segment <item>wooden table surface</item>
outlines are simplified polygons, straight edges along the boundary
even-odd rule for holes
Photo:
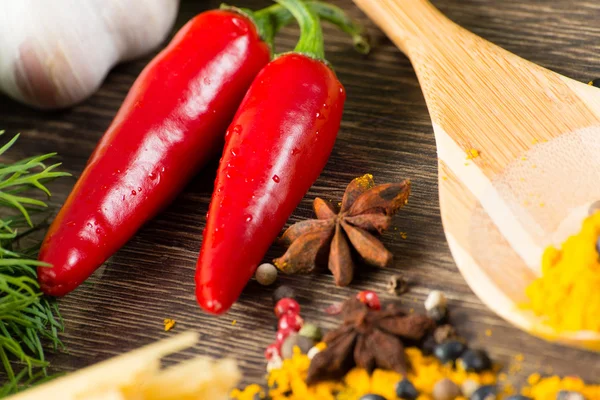
[[[486,347],[496,359],[509,366],[518,352],[526,357],[516,380],[535,370],[565,374],[578,374],[589,381],[600,378],[600,355],[550,344],[514,329],[485,307],[469,289],[452,260],[441,226],[437,196],[436,148],[426,106],[410,62],[347,0],[334,2],[367,24],[372,34],[374,49],[368,57],[357,55],[344,35],[326,27],[327,53],[348,93],[342,130],[327,167],[291,218],[291,222],[311,216],[311,201],[316,195],[338,201],[351,178],[371,172],[379,183],[411,177],[414,189],[410,203],[395,219],[396,228],[382,239],[395,256],[394,267],[384,271],[362,267],[350,288],[336,288],[326,270],[310,276],[282,276],[278,282],[293,286],[299,294],[304,318],[328,328],[336,325],[336,318],[324,315],[324,307],[364,289],[379,291],[386,300],[392,297],[384,293],[387,279],[396,272],[406,275],[413,285],[409,293],[400,298],[405,307],[420,310],[429,290],[442,289],[449,298],[453,319],[459,330],[473,345]],[[265,371],[264,348],[274,340],[275,317],[272,312],[272,287],[265,288],[252,281],[231,311],[218,319],[201,312],[194,298],[194,271],[216,168],[215,162],[192,181],[171,207],[149,223],[86,284],[59,302],[67,326],[62,336],[68,351],[49,356],[56,370],[73,370],[188,329],[201,332],[201,344],[172,360],[196,354],[237,357],[247,382],[261,381]],[[433,2],[454,21],[508,50],[541,65],[583,82],[600,75],[600,5],[592,0],[438,0]],[[70,110],[58,112],[38,112],[0,97],[0,128],[24,134],[10,157],[15,158],[53,151],[59,152],[65,169],[78,176],[95,145],[111,121],[133,81],[150,57],[115,68],[95,96]],[[220,0],[183,1],[176,27],[203,10],[218,7]],[[52,204],[61,205],[75,180],[64,179],[53,184]],[[288,28],[281,37],[281,49],[290,49],[295,42],[297,31]],[[268,0],[239,0],[238,5],[258,8],[270,4]],[[173,332],[163,332],[163,318],[173,318],[178,322]],[[282,254],[283,249],[273,246],[265,260]],[[398,232],[407,232],[406,240]]]

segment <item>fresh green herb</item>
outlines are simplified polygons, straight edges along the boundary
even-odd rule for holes
[[[56,153],[52,153],[7,164],[0,164],[0,371],[6,375],[8,381],[0,387],[0,398],[46,379],[48,363],[44,354],[44,345],[48,343],[55,348],[62,345],[57,333],[64,328],[55,299],[44,297],[37,282],[36,267],[48,265],[36,260],[39,244],[32,244],[32,234],[45,226],[46,222],[43,217],[47,204],[34,196],[44,194],[49,197],[50,193],[45,184],[52,180],[70,174],[56,171],[60,163],[47,166],[43,163],[53,157]],[[0,158],[11,148],[18,139],[18,134],[0,148]]]

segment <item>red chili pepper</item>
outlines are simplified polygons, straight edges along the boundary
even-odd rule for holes
[[[217,152],[223,141],[223,135],[244,95],[258,72],[271,60],[269,45],[260,38],[256,25],[250,18],[235,12],[217,10],[199,14],[182,28],[167,47],[147,66],[136,81],[111,125],[98,145],[70,195],[51,226],[41,248],[39,260],[52,264],[52,268],[38,268],[38,276],[42,290],[49,295],[66,295],[86,279],[109,257],[127,242],[140,227],[170,202],[192,176]]]
[[[281,4],[286,6],[299,21],[302,35],[295,52],[281,56],[264,68],[256,78],[243,101],[226,135],[226,143],[215,184],[196,273],[196,294],[199,304],[206,310],[213,313],[224,313],[236,300],[293,211],[324,168],[334,145],[341,121],[346,92],[324,59],[322,33],[318,18],[300,0],[277,0]]]
[[[217,152],[223,141],[224,133],[255,76],[271,60],[269,45],[278,29],[290,22],[291,14],[281,6],[275,5],[255,13],[231,9],[205,12],[195,17],[179,31],[172,41],[144,70],[134,84],[110,127],[98,145],[69,197],[50,228],[40,251],[40,260],[52,264],[52,268],[38,268],[38,276],[42,290],[49,295],[65,295],[74,289],[88,277],[108,258],[124,245],[143,224],[168,204],[199,169]],[[368,51],[368,45],[361,33],[362,29],[351,21],[337,7],[318,2],[308,2],[316,12],[351,35],[359,51]]]

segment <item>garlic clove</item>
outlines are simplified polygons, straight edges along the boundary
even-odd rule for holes
[[[173,25],[180,0],[54,0],[51,7],[46,0],[21,0],[17,2],[0,2],[0,91],[17,100],[38,108],[51,109],[68,107],[84,100],[96,91],[111,68],[119,62],[133,59],[151,51],[163,42]]]

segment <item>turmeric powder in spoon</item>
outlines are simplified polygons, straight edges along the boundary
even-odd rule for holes
[[[543,317],[548,325],[558,331],[587,331],[600,332],[600,257],[598,248],[600,233],[600,212],[596,212],[584,220],[582,228],[580,232],[568,238],[562,245],[560,249],[550,246],[545,250],[542,261],[542,276],[534,281],[527,289],[526,293],[530,300],[527,307],[532,309],[536,315]]]

